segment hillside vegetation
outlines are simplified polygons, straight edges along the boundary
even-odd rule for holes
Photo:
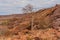
[[[18,14],[10,15],[0,16],[0,40],[60,40],[60,5],[56,5],[56,6],[49,8],[45,8],[47,9],[40,10],[36,12],[28,13],[22,14]]]

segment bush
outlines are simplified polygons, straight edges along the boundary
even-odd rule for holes
[[[4,20],[0,25],[9,25],[9,20]]]
[[[27,36],[27,40],[34,40],[32,38],[28,37]]]
[[[9,33],[8,29],[4,28],[2,29],[0,29],[0,35],[3,36],[8,36],[10,32]]]

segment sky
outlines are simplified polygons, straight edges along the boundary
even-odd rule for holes
[[[4,15],[17,14],[22,13],[22,8],[28,4],[30,4],[34,6],[32,7],[39,9],[51,7],[57,5],[55,4],[60,4],[60,0],[0,0],[0,15]]]

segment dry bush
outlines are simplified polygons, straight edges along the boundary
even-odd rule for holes
[[[7,36],[11,33],[10,32],[6,27],[2,27],[1,29],[0,27],[0,35],[3,36]]]
[[[40,21],[41,28],[45,29],[46,28],[50,28],[51,26],[51,19],[48,17],[44,18],[44,19]]]
[[[42,40],[38,37],[34,37],[34,40]]]
[[[29,36],[28,35],[27,40],[33,40],[33,38]]]
[[[41,29],[51,28],[51,22],[52,22],[49,16],[47,16],[43,18],[42,16],[40,19],[35,18],[37,19],[34,19],[34,26],[36,26],[36,28]]]

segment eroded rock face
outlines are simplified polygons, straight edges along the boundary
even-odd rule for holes
[[[53,26],[55,29],[59,29],[60,27],[60,18],[57,19],[53,21]]]
[[[53,12],[53,15],[51,15],[52,20],[53,20],[52,24],[53,28],[54,28],[59,30],[60,28],[60,5],[57,5],[57,9]]]

